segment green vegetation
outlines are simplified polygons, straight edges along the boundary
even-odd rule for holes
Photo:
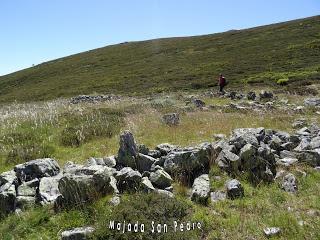
[[[8,240],[15,239],[40,239],[59,239],[59,232],[71,228],[89,225],[96,227],[95,239],[187,239],[195,240],[203,238],[210,239],[225,239],[232,240],[252,238],[257,239],[264,239],[263,228],[273,226],[279,226],[282,230],[281,234],[274,239],[319,239],[320,234],[317,230],[320,223],[320,217],[310,214],[309,210],[320,210],[320,204],[318,196],[320,189],[318,182],[320,181],[320,173],[303,166],[297,166],[301,170],[306,171],[307,177],[299,176],[299,194],[290,194],[283,191],[275,183],[254,187],[244,179],[240,179],[245,188],[245,197],[241,199],[211,203],[206,207],[194,204],[178,191],[183,186],[175,185],[174,190],[177,194],[176,199],[170,199],[154,194],[141,194],[123,195],[121,204],[116,207],[108,205],[109,197],[104,198],[92,204],[56,213],[50,208],[46,207],[33,209],[18,215],[13,214],[0,222],[0,238]],[[122,233],[116,230],[109,230],[109,221],[124,221],[134,223],[138,221],[146,224],[146,232],[142,234],[130,233]],[[173,233],[173,221],[185,222],[201,222],[202,226],[201,230],[179,232]],[[168,232],[151,234],[151,221],[168,224]],[[226,175],[220,180],[212,180],[212,190],[222,189]],[[212,177],[221,173],[213,169],[210,174]],[[303,220],[303,225],[299,224]]]
[[[94,203],[56,212],[50,207],[41,207],[25,211],[19,215],[13,214],[0,221],[0,239],[59,239],[60,232],[69,229],[88,225],[96,227],[94,239],[243,239],[251,238],[264,239],[263,227],[279,226],[283,230],[278,239],[316,239],[320,237],[316,227],[320,224],[319,217],[310,215],[309,210],[320,211],[318,194],[320,190],[320,173],[300,164],[296,169],[291,170],[298,176],[299,192],[295,195],[282,191],[276,182],[269,185],[259,185],[254,187],[244,176],[240,178],[245,190],[245,197],[234,201],[228,200],[203,206],[197,205],[188,200],[188,187],[177,181],[173,184],[176,197],[168,200],[160,195],[139,193],[130,195],[123,195],[119,206],[114,207],[109,204],[110,196],[106,196]],[[191,106],[186,109],[185,102],[187,98],[180,93],[159,96],[152,100],[125,98],[118,102],[107,102],[94,105],[90,104],[70,105],[63,101],[24,105],[16,104],[0,107],[0,159],[1,163],[0,172],[11,169],[15,164],[39,157],[51,156],[57,159],[62,167],[66,161],[84,162],[86,158],[114,155],[117,151],[120,131],[127,129],[132,131],[137,141],[151,148],[160,143],[167,142],[183,146],[195,145],[205,141],[213,141],[212,134],[219,133],[229,134],[234,128],[245,127],[262,127],[292,131],[290,123],[295,119],[303,117],[313,121],[319,121],[319,116],[315,115],[316,108],[301,114],[288,114],[282,110],[274,109],[265,113],[230,111],[220,111],[214,108],[206,111],[201,111]],[[150,230],[151,221],[168,224],[168,233],[154,234],[147,232],[142,234],[122,233],[108,228],[110,220],[119,221],[125,220],[129,222],[142,221]],[[225,182],[229,177],[213,166],[210,175],[212,190],[223,190]],[[172,224],[176,220],[182,222],[201,222],[202,226],[201,230],[174,233]],[[179,112],[181,116],[181,124],[174,127],[167,126],[161,120],[162,114],[170,111]],[[231,99],[211,98],[203,98],[207,105],[219,106],[231,103]],[[289,103],[300,103],[302,99],[298,96],[290,96]],[[78,132],[68,130],[71,128],[79,130],[84,138],[78,139]],[[305,171],[307,176],[298,175],[299,170]],[[41,149],[30,151],[35,145]],[[298,225],[301,221],[305,222],[303,226]],[[285,95],[279,95],[279,100]]]
[[[250,84],[259,84],[276,85],[278,80],[288,78],[288,83],[291,87],[295,85],[303,85],[318,81],[320,77],[319,71],[320,65],[320,45],[319,41],[320,23],[320,16],[310,18],[244,30],[234,30],[223,33],[203,36],[163,39],[138,42],[131,42],[106,47],[51,61],[8,75],[0,77],[0,102],[17,101],[36,101],[61,97],[67,97],[79,94],[104,93],[112,93],[130,95],[142,95],[161,92],[207,88],[216,84],[216,77],[221,72],[225,73],[231,85],[239,87],[245,83]]]
[[[51,157],[56,157],[57,152],[63,152],[67,151],[73,153],[81,150],[80,146],[86,143],[91,142],[98,141],[102,139],[109,139],[118,134],[124,123],[125,112],[120,109],[105,108],[89,108],[79,111],[78,110],[57,112],[52,121],[51,117],[39,120],[39,119],[28,120],[12,118],[6,124],[2,125],[0,136],[0,158],[1,166],[0,170],[9,168],[14,165],[38,158]],[[74,146],[77,150],[73,150]],[[46,110],[43,111],[44,115]]]

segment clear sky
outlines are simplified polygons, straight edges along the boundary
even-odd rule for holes
[[[0,76],[15,71],[46,61],[92,49],[126,41],[133,41],[165,37],[199,35],[226,31],[232,29],[240,29],[300,18],[318,15],[320,14],[320,0],[189,0],[0,0]]]

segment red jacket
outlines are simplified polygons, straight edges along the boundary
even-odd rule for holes
[[[219,77],[219,85],[221,86],[225,86],[226,82],[226,81],[225,77],[221,76],[223,77]]]

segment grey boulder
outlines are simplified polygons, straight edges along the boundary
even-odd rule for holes
[[[244,196],[244,190],[241,184],[238,180],[234,179],[230,180],[229,179],[226,183],[226,190],[227,198],[232,199],[240,198]]]
[[[319,106],[320,104],[320,98],[308,98],[304,100],[304,105],[307,106],[312,107]]]
[[[46,159],[39,159],[30,161],[22,164],[16,165],[14,169],[19,180],[22,181],[29,181],[33,179],[38,178],[53,176],[59,174],[60,170],[60,168],[57,162],[53,159],[49,158],[44,158]]]
[[[155,186],[161,189],[166,189],[164,188],[170,187],[173,181],[173,180],[169,174],[165,171],[161,169],[160,169],[156,171],[151,173],[150,176],[150,180],[154,186]]]
[[[141,190],[146,193],[154,192],[155,190],[155,189],[152,183],[148,178],[149,177],[143,177],[141,183]]]
[[[55,203],[55,202],[60,195],[61,195],[58,187],[59,183],[59,181],[62,177],[62,173],[58,175],[53,177],[45,177],[40,179],[39,189],[39,193],[41,201],[42,204],[46,204]]]
[[[117,181],[117,186],[120,192],[129,191],[129,192],[133,192],[137,191],[140,187],[140,184],[142,179],[142,175],[137,171],[136,171],[129,167],[124,167],[126,168],[122,168],[119,172],[116,173],[115,177]]]
[[[290,173],[286,175],[285,175],[282,180],[281,184],[281,188],[285,191],[287,192],[294,193],[298,190],[297,183],[297,181],[294,175]]]
[[[221,151],[216,160],[217,165],[222,169],[230,173],[237,174],[239,170],[240,164],[240,158],[235,154],[227,150],[222,150],[224,151]]]
[[[210,183],[208,174],[204,174],[195,179],[192,187],[192,191],[191,200],[198,203],[206,205],[208,202],[208,201],[210,194]]]
[[[131,132],[127,131],[124,131],[120,136],[120,140],[119,144],[120,146],[118,152],[118,156],[117,158],[118,164],[126,167],[130,167],[136,169],[136,159],[138,156],[138,150],[137,145]]]

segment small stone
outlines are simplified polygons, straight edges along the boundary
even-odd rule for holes
[[[288,192],[293,193],[297,192],[298,188],[297,185],[297,181],[294,175],[290,173],[286,175],[285,175],[282,181],[281,186],[284,191]]]
[[[276,227],[267,227],[269,228],[265,228],[264,231],[265,235],[268,237],[272,237],[277,235],[280,234],[281,230],[280,228]]]
[[[285,157],[287,158],[279,159],[277,162],[277,164],[283,166],[287,166],[285,167],[291,166],[298,162],[298,159],[294,158],[293,158]]]
[[[226,197],[227,197],[225,192],[221,191],[214,191],[216,192],[211,192],[210,197],[211,197],[211,201],[214,202],[216,202],[221,201],[226,199]]]
[[[120,204],[121,200],[119,196],[117,195],[116,195],[112,197],[109,202],[110,204],[110,205],[114,206],[118,206]]]
[[[90,235],[92,235],[92,233],[96,230],[92,227],[81,227],[79,228],[73,228],[75,229],[65,231],[61,233],[61,240],[84,240],[89,239]]]
[[[232,199],[240,198],[244,196],[244,190],[241,184],[238,180],[234,179],[230,180],[229,179],[226,183],[227,198]]]

